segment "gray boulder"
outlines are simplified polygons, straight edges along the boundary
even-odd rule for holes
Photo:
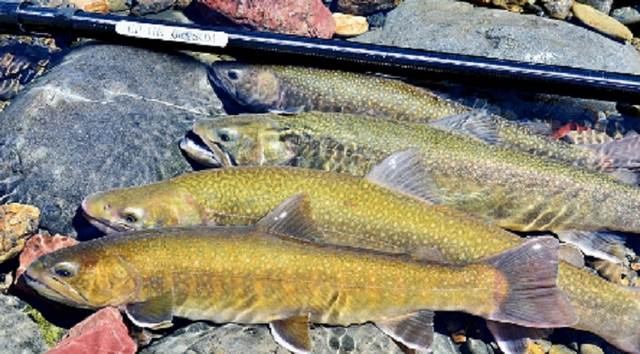
[[[547,19],[533,15],[526,15],[475,6],[469,3],[455,0],[406,0],[388,14],[385,24],[381,29],[368,32],[353,39],[353,41],[452,53],[465,54],[528,62],[578,67],[595,70],[603,70],[615,72],[640,73],[640,58],[632,45],[615,41],[590,30],[562,21]]]
[[[0,294],[0,322],[2,325],[0,328],[0,353],[24,354],[43,353],[49,349],[42,334],[39,330],[37,324],[31,320],[25,310],[25,303],[12,296]]]
[[[17,202],[36,205],[42,210],[41,226],[53,233],[76,234],[71,220],[76,216],[75,225],[80,233],[90,229],[83,217],[77,217],[76,212],[83,198],[93,192],[112,188],[144,184],[172,177],[191,169],[179,152],[178,143],[195,121],[213,114],[223,113],[221,104],[208,82],[205,67],[189,57],[129,47],[99,44],[88,44],[74,51],[28,90],[16,98],[0,117],[0,203]]]

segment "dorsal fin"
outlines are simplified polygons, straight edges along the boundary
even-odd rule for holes
[[[435,192],[435,186],[424,162],[423,157],[417,148],[400,151],[389,156],[373,167],[370,172],[366,175],[366,179],[377,185],[387,189],[391,189],[411,197],[416,198],[428,204],[439,204],[440,201]]]
[[[260,220],[257,224],[258,230],[282,238],[288,238],[314,242],[325,238],[322,232],[313,221],[311,211],[311,206],[309,200],[309,195],[302,193],[289,198]]]

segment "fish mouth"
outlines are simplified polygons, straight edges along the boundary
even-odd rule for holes
[[[182,140],[179,147],[192,159],[202,165],[208,168],[213,168],[234,167],[238,165],[234,158],[224,146],[223,144],[213,141],[209,143],[204,140],[193,131],[189,131]]]
[[[107,234],[119,232],[130,231],[134,230],[134,228],[127,225],[121,224],[107,220],[103,218],[96,217],[89,212],[85,200],[82,204],[82,212],[84,217],[94,226],[104,233]]]
[[[89,304],[89,300],[80,293],[72,288],[67,284],[55,278],[50,278],[65,287],[71,293],[78,296],[73,300],[69,299],[69,296],[64,294],[42,281],[34,277],[29,274],[29,268],[22,275],[26,283],[40,294],[46,297],[69,306],[84,308],[88,309],[92,308]]]

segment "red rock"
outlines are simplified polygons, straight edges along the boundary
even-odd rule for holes
[[[97,312],[75,326],[71,329],[66,337],[53,349],[47,352],[47,354],[65,354],[69,353],[80,354],[88,354],[111,353],[116,354],[135,353],[137,349],[137,345],[130,336],[128,330],[118,309],[111,307],[107,307]]]
[[[336,25],[331,13],[323,4],[321,0],[195,0],[197,7],[205,18],[214,23],[219,22],[220,16],[238,25],[249,26],[256,30],[282,33],[310,37],[330,38],[334,34]]]
[[[26,269],[30,263],[39,257],[45,254],[50,253],[58,249],[74,245],[79,242],[75,239],[57,234],[53,236],[46,234],[37,234],[28,240],[25,245],[23,251],[20,255],[19,259],[20,265],[16,272],[16,284],[22,274]]]
[[[570,121],[570,122],[559,128],[552,136],[554,138],[559,139],[563,137],[568,133],[571,131],[586,131],[590,129],[586,127],[583,127],[572,121]]]

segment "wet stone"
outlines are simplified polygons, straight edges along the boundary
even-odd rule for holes
[[[605,353],[602,348],[594,344],[588,343],[583,343],[582,345],[581,343],[578,354],[603,354]]]
[[[577,3],[573,6],[572,11],[576,18],[587,26],[604,34],[621,40],[630,41],[633,37],[633,35],[629,29],[613,18],[599,11],[588,5]]]
[[[611,11],[613,0],[575,0],[579,3],[583,4],[588,5],[601,12],[608,15]]]
[[[548,353],[551,354],[576,354],[576,352],[563,345],[553,345],[550,349]]]
[[[533,15],[523,15],[475,6],[469,3],[452,0],[405,0],[396,8],[388,13],[383,27],[374,31],[370,31],[352,39],[353,41],[443,52],[473,55],[487,57],[617,72],[640,73],[640,57],[633,46],[613,40],[594,31],[563,21],[543,18]],[[527,114],[523,118],[534,118]]]
[[[569,16],[571,12],[571,8],[573,5],[573,0],[542,0],[542,6],[547,14],[551,17],[557,19],[563,20]]]
[[[362,34],[368,30],[369,25],[365,17],[359,16],[348,15],[339,13],[334,13],[333,16],[336,22],[336,35],[345,36],[354,36]]]
[[[41,212],[35,207],[29,205],[13,204],[0,205],[0,263],[1,263],[15,256],[22,251],[28,239],[37,229]]]
[[[487,345],[483,342],[477,339],[472,338],[468,338],[466,342],[461,345],[460,348],[462,354],[493,354],[493,350]]]
[[[366,16],[378,12],[392,9],[398,5],[402,0],[337,0],[337,9],[341,12],[348,14]]]
[[[42,210],[40,227],[47,229],[50,233],[60,233],[74,237],[79,232],[97,232],[80,215],[73,219],[81,202],[87,195],[100,190],[144,184],[170,178],[191,170],[179,151],[179,142],[194,122],[222,112],[222,105],[209,84],[205,66],[184,55],[161,53],[138,48],[99,44],[86,44],[66,56],[63,62],[44,75],[28,91],[16,98],[0,117],[0,200],[35,205]],[[14,169],[16,162],[21,168]]]
[[[640,6],[625,7],[614,9],[609,15],[621,23],[628,27],[633,31],[637,31],[640,27]]]
[[[3,326],[0,330],[0,353],[28,354],[33,353],[43,353],[49,349],[43,336],[39,330],[37,324],[31,320],[25,310],[26,304],[15,297],[0,294],[0,322]]]

